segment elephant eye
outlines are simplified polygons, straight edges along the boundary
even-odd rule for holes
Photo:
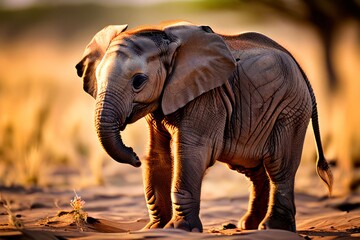
[[[136,90],[140,90],[141,88],[148,79],[148,76],[144,74],[137,74],[133,77],[132,84],[133,88],[136,92]]]

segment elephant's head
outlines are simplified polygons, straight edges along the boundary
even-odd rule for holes
[[[97,33],[85,50],[84,57],[76,66],[78,75],[84,79],[84,90],[96,99],[96,106],[95,123],[99,139],[107,153],[118,162],[128,163],[139,168],[141,162],[134,152],[123,144],[119,132],[125,128],[127,124],[131,123],[158,109],[166,115],[173,113],[203,93],[220,86],[224,84],[235,69],[235,62],[227,46],[222,39],[208,27],[200,27],[192,25],[176,24],[153,28],[139,28],[134,30],[126,31],[127,25],[115,26],[110,26]]]

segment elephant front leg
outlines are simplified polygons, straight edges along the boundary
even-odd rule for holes
[[[175,160],[174,175],[172,185],[171,200],[172,198],[172,218],[169,223],[164,227],[169,228],[176,228],[188,231],[199,232],[203,232],[203,227],[199,217],[200,203],[201,184],[207,165],[207,160],[203,153],[205,153],[197,147],[185,146],[181,146],[175,155],[176,156]]]
[[[148,162],[149,160],[144,162],[144,169],[146,169],[143,174],[144,178],[144,184],[145,196],[148,209],[149,213],[150,220],[148,224],[143,229],[159,228],[163,228],[170,220],[172,211],[170,191],[171,189],[171,167],[167,166],[153,166],[157,164],[152,164]]]
[[[171,192],[172,166],[172,162],[170,154],[170,149],[169,142],[170,137],[165,133],[160,134],[158,128],[156,130],[151,127],[150,138],[150,152],[148,157],[143,164],[143,172],[145,196],[147,205],[149,212],[150,221],[143,229],[162,228],[170,221],[172,215]]]

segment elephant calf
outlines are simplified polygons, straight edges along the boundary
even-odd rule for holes
[[[295,231],[294,179],[301,157],[305,133],[311,117],[318,152],[317,171],[331,192],[332,176],[323,153],[320,137],[315,96],[307,77],[289,52],[269,38],[258,33],[247,33],[231,36],[215,34],[209,26],[197,26],[184,22],[173,22],[160,25],[127,30],[127,25],[109,26],[97,33],[86,48],[82,60],[76,65],[77,73],[83,80],[84,90],[96,99],[95,125],[100,142],[108,154],[117,161],[138,167],[142,164],[132,149],[124,145],[119,134],[128,125],[145,116],[150,130],[150,144],[148,156],[143,162],[144,189],[150,217],[150,221],[145,228],[178,228],[190,231],[203,231],[199,216],[201,185],[206,169],[218,161],[226,163],[230,168],[246,175],[253,182],[248,211],[238,224],[241,229],[269,229],[274,228]]]

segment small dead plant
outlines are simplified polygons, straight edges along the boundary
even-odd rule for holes
[[[73,215],[73,219],[76,225],[82,230],[82,227],[84,223],[87,223],[88,213],[83,210],[84,204],[85,206],[85,201],[81,199],[81,196],[78,196],[75,190],[74,191],[75,195],[73,199],[70,202],[70,206],[73,208],[71,212],[68,213]]]
[[[2,205],[6,211],[8,215],[8,225],[9,227],[13,227],[17,229],[23,229],[24,227],[24,226],[21,220],[12,212],[11,207],[10,201],[7,199],[3,199],[1,195],[0,196],[0,205]]]

